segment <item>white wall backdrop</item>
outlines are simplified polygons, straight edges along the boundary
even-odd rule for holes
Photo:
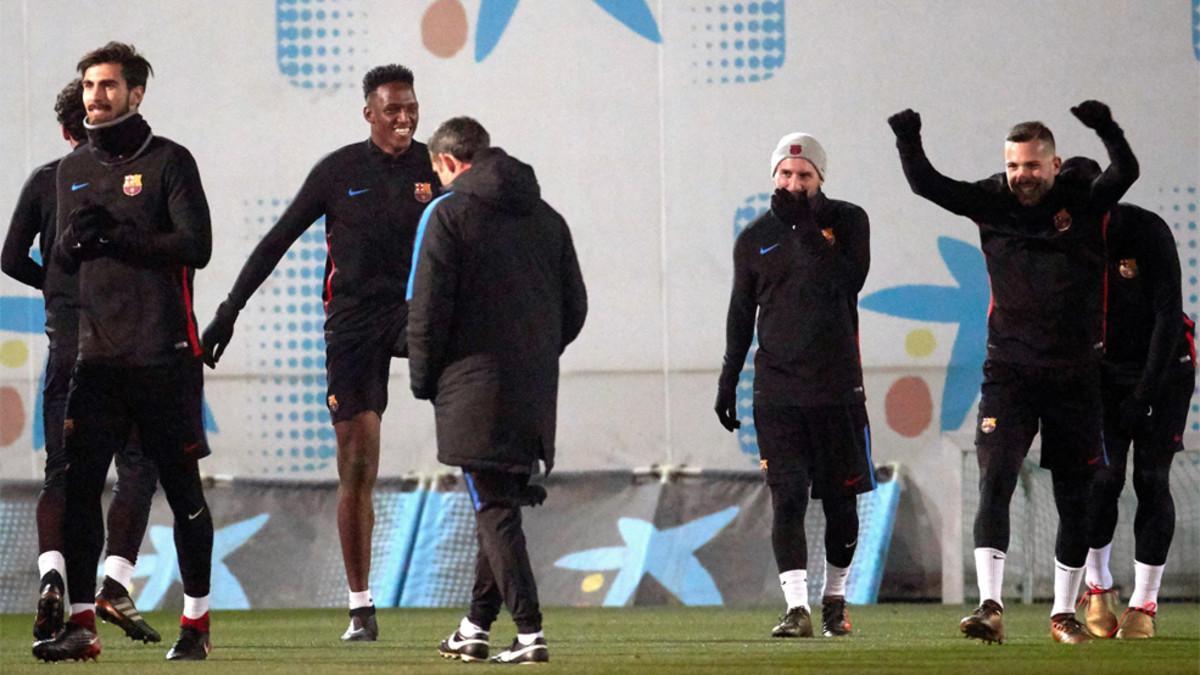
[[[1102,144],[1068,112],[1086,97],[1108,101],[1142,162],[1142,176],[1126,199],[1158,211],[1174,226],[1180,245],[1188,312],[1196,310],[1196,211],[1200,200],[1200,7],[1197,0],[970,0],[790,0],[775,2],[720,0],[232,0],[142,2],[58,0],[0,0],[0,40],[9,48],[7,96],[1,97],[0,212],[10,214],[23,180],[34,166],[64,153],[51,108],[81,54],[113,38],[134,43],[155,65],[142,111],[156,132],[188,146],[197,159],[213,211],[213,262],[196,276],[196,314],[206,325],[249,253],[320,156],[366,135],[359,81],[370,66],[397,61],[415,69],[423,139],[447,117],[468,113],[486,124],[497,144],[536,167],[546,199],[570,221],[590,294],[589,324],[564,359],[559,429],[560,467],[567,470],[683,463],[711,468],[751,468],[752,435],[726,435],[710,412],[723,344],[734,232],[766,202],[769,154],[780,135],[801,130],[819,137],[829,156],[826,194],[860,204],[871,214],[873,262],[862,297],[862,345],[877,461],[900,461],[906,468],[912,559],[936,559],[945,494],[942,432],[971,430],[987,292],[974,227],[909,193],[885,117],[907,106],[922,112],[929,156],[948,175],[975,180],[1002,169],[1001,142],[1012,123],[1039,118],[1055,129],[1061,154],[1104,158]],[[324,253],[318,224],[243,311],[232,346],[206,383],[214,456],[205,462],[210,473],[323,479],[334,475],[332,434],[324,409],[319,277]],[[4,478],[39,477],[42,459],[37,393],[46,350],[36,293],[7,278],[0,279],[0,465]],[[436,469],[431,410],[408,395],[406,366],[397,360],[384,428],[383,471],[389,474]]]

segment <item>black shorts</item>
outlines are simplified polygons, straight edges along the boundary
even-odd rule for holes
[[[1104,441],[1107,452],[1114,465],[1123,465],[1131,442],[1138,454],[1152,456],[1175,453],[1183,449],[1183,437],[1195,388],[1195,372],[1190,368],[1171,375],[1151,402],[1151,412],[1149,424],[1144,425],[1131,437],[1120,430],[1120,405],[1134,390],[1137,384],[1106,381],[1103,387],[1104,413],[1105,417]]]
[[[68,457],[77,452],[103,451],[111,454],[123,450],[135,429],[144,455],[153,460],[161,467],[193,462],[210,454],[203,423],[203,366],[201,360],[184,354],[171,363],[157,366],[133,367],[78,363],[74,367],[64,426],[64,441]]]
[[[382,416],[387,407],[390,364],[399,337],[407,326],[407,310],[381,312],[376,329],[370,333],[340,334],[326,334],[327,405],[333,423],[344,422],[365,411],[372,411]]]
[[[1011,460],[1025,457],[1034,437],[1041,431],[1041,467],[1048,469],[1096,468],[1107,464],[1102,441],[1102,407],[1099,365],[1051,368],[1000,362],[989,359],[985,362],[976,433],[976,445],[979,452],[1003,452]]]
[[[63,429],[71,380],[77,356],[75,348],[56,348],[52,345],[49,350],[44,383],[42,405],[46,457],[44,476],[44,487],[49,488],[62,485],[64,481],[67,459],[63,441]],[[139,477],[127,480],[142,480],[141,476],[148,476],[149,489],[152,493],[156,479],[155,464],[143,455],[135,428],[125,446],[116,450],[118,481],[126,480],[127,468],[132,469],[127,475]]]
[[[760,466],[769,485],[793,481],[811,482],[812,497],[816,499],[854,495],[873,490],[876,484],[872,459],[870,429],[865,404],[857,404],[809,407],[754,405],[754,419],[760,456]]]

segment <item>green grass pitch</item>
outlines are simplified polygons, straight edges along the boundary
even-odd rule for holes
[[[1200,604],[1166,604],[1160,609],[1157,639],[1135,642],[1109,640],[1078,646],[1055,645],[1048,635],[1048,605],[1009,605],[1006,616],[1007,643],[999,647],[961,638],[956,625],[969,608],[926,604],[885,604],[850,608],[855,635],[847,638],[772,639],[767,636],[777,616],[777,609],[661,608],[603,609],[549,608],[544,616],[552,663],[534,670],[573,673],[650,672],[654,673],[783,672],[846,673],[872,672],[1002,674],[1059,672],[1092,675],[1103,673],[1200,673]],[[84,672],[121,674],[179,672],[316,674],[374,672],[466,672],[503,666],[442,660],[436,652],[437,643],[455,627],[462,610],[380,610],[381,641],[368,644],[341,644],[337,639],[347,622],[344,610],[271,610],[213,613],[214,649],[207,663],[167,664],[162,659],[176,632],[177,614],[156,611],[146,617],[169,641],[152,646],[132,643],[114,626],[100,626],[103,650],[98,663],[40,664],[30,654],[31,615],[0,615],[0,673]],[[493,628],[493,654],[510,642],[514,633],[513,623],[503,616]]]

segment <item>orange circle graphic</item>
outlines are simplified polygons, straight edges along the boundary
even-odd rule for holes
[[[930,391],[924,380],[918,377],[904,377],[894,382],[885,396],[885,414],[889,427],[902,436],[911,438],[918,436],[928,428],[932,420],[933,405]]]
[[[443,58],[449,58],[461,50],[467,41],[467,15],[460,0],[436,0],[425,12],[421,21],[422,44],[434,55]]]

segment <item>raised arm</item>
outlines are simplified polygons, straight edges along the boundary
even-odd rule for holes
[[[1109,107],[1104,103],[1089,99],[1072,108],[1071,112],[1086,126],[1094,130],[1103,142],[1109,157],[1110,163],[1103,173],[1094,180],[1091,187],[1090,202],[1096,212],[1105,212],[1116,204],[1138,177],[1140,173],[1139,164],[1130,147],[1120,126],[1113,120]]]
[[[924,151],[921,136],[921,119],[919,113],[908,108],[889,117],[888,122],[896,136],[896,142],[905,176],[913,192],[956,214],[977,220],[985,211],[994,195],[979,184],[954,180],[943,175],[932,166]]]

